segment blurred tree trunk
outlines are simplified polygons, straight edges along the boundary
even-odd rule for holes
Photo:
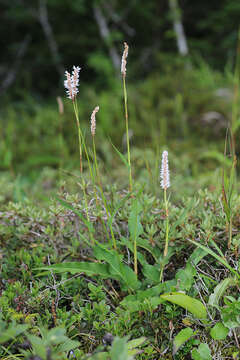
[[[120,63],[121,63],[119,55],[117,52],[115,47],[111,41],[111,37],[110,39],[111,34],[109,28],[107,24],[107,21],[99,5],[95,5],[93,8],[94,14],[99,30],[101,36],[104,41],[108,47],[110,56],[114,67],[116,71],[120,74]]]
[[[18,50],[16,54],[15,60],[11,68],[7,69],[5,78],[4,78],[0,87],[0,95],[4,92],[13,84],[15,80],[20,66],[23,58],[27,50],[29,44],[31,40],[31,35],[27,34],[20,45]]]
[[[61,61],[60,53],[59,52],[58,45],[55,39],[50,22],[49,21],[48,13],[47,9],[46,0],[39,0],[38,13],[38,19],[41,25],[47,41],[52,57],[53,61],[60,76],[64,75],[64,67]]]
[[[169,6],[171,11],[171,15],[173,23],[174,30],[177,42],[178,52],[179,50],[180,55],[184,56],[188,54],[189,53],[186,36],[185,34],[181,16],[181,10],[178,3],[178,0],[169,0]]]

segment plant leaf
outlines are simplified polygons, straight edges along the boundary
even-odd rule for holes
[[[99,244],[98,244],[94,246],[94,255],[95,255],[97,259],[106,261],[109,266],[109,274],[113,276],[115,279],[122,280],[122,281],[126,286],[129,289],[135,290],[139,288],[140,284],[140,282],[138,282],[137,277],[133,270],[122,262],[122,256],[121,256],[114,250],[109,250],[105,248]]]
[[[210,333],[211,337],[215,340],[224,340],[227,336],[229,332],[229,329],[224,326],[223,323],[219,322],[210,330]]]
[[[201,319],[205,319],[207,318],[207,314],[205,306],[198,300],[191,297],[183,293],[177,292],[173,292],[171,293],[167,293],[160,295],[161,298],[168,301],[178,305],[182,307],[190,312],[197,318]]]
[[[207,252],[207,253],[211,255],[221,263],[225,266],[234,274],[240,279],[240,274],[233,268],[228,264],[226,260],[219,256],[215,253],[209,248],[193,240],[189,239],[186,239],[190,242],[194,244],[200,248],[201,248]]]
[[[192,359],[195,360],[212,360],[211,353],[209,348],[207,344],[205,343],[201,343],[198,348],[199,349],[194,349],[192,352]]]
[[[114,149],[119,156],[122,161],[129,170],[129,165],[127,160],[125,156],[119,151],[111,141],[110,139],[110,141]]]
[[[236,284],[236,280],[235,280],[232,278],[227,278],[223,280],[215,287],[213,294],[210,295],[209,299],[208,304],[217,308],[218,308],[220,299],[223,295],[228,287]]]
[[[181,330],[175,337],[173,341],[173,357],[176,354],[179,349],[186,341],[190,339],[190,338],[194,333],[192,329],[188,327],[186,328]]]
[[[66,263],[68,262],[64,263],[58,264],[53,265],[36,268],[34,269],[37,270],[43,270],[52,271],[58,273],[70,272],[72,274],[80,273],[82,272],[89,276],[95,275],[99,275],[103,278],[108,278],[110,277],[109,266],[106,264],[97,263],[89,262],[72,262]]]

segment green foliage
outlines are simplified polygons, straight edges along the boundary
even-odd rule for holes
[[[205,306],[198,300],[190,297],[184,293],[172,292],[173,293],[168,293],[161,295],[161,298],[165,300],[169,301],[180,306],[184,308],[190,312],[196,317],[200,319],[205,319],[207,318],[207,314]]]
[[[210,332],[211,337],[215,340],[224,340],[227,336],[229,332],[229,329],[222,324],[224,323],[219,322],[218,323],[214,325]]]
[[[230,329],[233,328],[238,327],[240,324],[240,319],[239,315],[240,307],[240,299],[237,300],[231,296],[226,296],[224,299],[225,305],[221,310],[221,315],[224,326]]]
[[[40,357],[44,360],[47,360],[50,355],[53,360],[62,359],[67,359],[67,353],[71,350],[73,350],[81,344],[77,341],[70,340],[65,334],[66,330],[62,328],[55,328],[48,330],[42,328],[39,329],[41,336],[31,335],[33,334],[27,334],[27,337],[31,344],[32,349],[29,351],[22,351],[25,356],[32,354]]]
[[[198,348],[199,349],[194,349],[192,352],[192,359],[195,360],[210,360],[212,359],[210,350],[207,344],[205,343],[201,343]]]
[[[28,325],[18,325],[14,322],[7,327],[6,328],[6,324],[0,317],[0,344],[6,343],[7,341],[16,339],[16,338],[28,328]]]
[[[182,329],[175,337],[173,341],[173,355],[175,355],[181,346],[187,341],[194,335],[194,333],[192,329],[188,327],[189,328]]]

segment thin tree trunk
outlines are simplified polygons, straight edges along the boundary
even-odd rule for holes
[[[110,56],[112,60],[113,65],[116,71],[118,71],[120,75],[120,68],[121,61],[120,63],[120,58],[113,44],[111,44],[109,40],[110,38],[110,31],[108,27],[106,19],[100,7],[98,6],[94,6],[93,11],[94,9],[94,15],[99,28],[99,31],[101,36],[104,41],[108,46]]]
[[[172,14],[174,31],[176,36],[178,50],[180,54],[180,55],[184,56],[188,54],[189,51],[188,48],[186,36],[185,34],[181,16],[181,11],[178,2],[178,0],[169,0],[169,4],[171,11]]]
[[[49,21],[48,13],[47,9],[46,0],[39,0],[39,8],[38,19],[42,27],[44,33],[47,40],[50,51],[54,62],[58,72],[61,76],[64,74],[64,67],[61,61],[61,59],[57,43],[54,36],[51,25]]]
[[[18,70],[20,66],[22,59],[24,56],[27,50],[29,44],[31,40],[31,36],[29,35],[30,34],[26,35],[21,44],[18,50],[15,58],[15,62],[13,63],[12,68],[6,71],[6,76],[2,83],[0,87],[0,95],[5,91],[12,85],[16,78]]]

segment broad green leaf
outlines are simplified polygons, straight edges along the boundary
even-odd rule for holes
[[[209,348],[207,344],[205,343],[201,343],[198,348],[193,350],[191,355],[193,360],[212,360],[211,353]]]
[[[219,322],[210,330],[210,333],[211,337],[215,340],[224,340],[227,336],[229,332],[229,329],[224,326],[223,323]]]
[[[96,263],[90,262],[72,262],[66,263],[68,262],[64,263],[58,264],[37,268],[34,270],[45,270],[52,271],[58,273],[70,272],[72,274],[80,273],[82,272],[89,276],[98,275],[102,277],[103,278],[110,278],[109,267],[107,264]]]
[[[175,337],[173,341],[173,357],[176,354],[179,349],[186,341],[190,339],[190,338],[194,333],[192,329],[188,327],[189,328],[182,329]]]
[[[220,299],[223,295],[228,287],[236,284],[236,280],[235,280],[232,278],[227,278],[223,280],[215,287],[213,294],[210,295],[208,303],[210,305],[218,308]]]
[[[205,306],[198,300],[191,297],[183,293],[177,292],[174,292],[170,293],[166,293],[159,296],[163,299],[178,305],[182,307],[190,312],[197,318],[201,319],[205,319],[207,318],[207,314]]]

